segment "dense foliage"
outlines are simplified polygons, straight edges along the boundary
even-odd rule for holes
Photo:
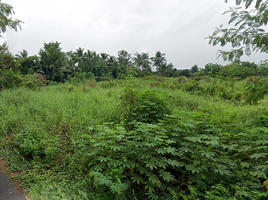
[[[178,83],[176,79],[167,79],[152,77],[145,77],[146,80],[134,79],[124,81],[102,82],[85,81],[85,90],[79,83],[75,84],[68,83],[42,88],[38,90],[19,89],[5,90],[1,92],[0,111],[1,157],[8,160],[11,170],[22,172],[15,178],[21,181],[22,186],[28,188],[32,199],[37,199],[41,197],[45,199],[73,198],[80,199],[226,199],[235,197],[237,199],[266,199],[268,194],[263,184],[267,179],[267,112],[267,99],[263,100],[256,106],[251,106],[228,99],[220,100],[216,94],[204,95],[182,89],[195,82],[182,82]],[[211,78],[200,80],[201,88],[205,82],[216,85],[221,81],[213,81],[219,78]],[[241,83],[236,81],[232,88],[238,88]]]
[[[18,28],[22,29],[20,24],[24,22],[20,21],[22,20],[14,19],[10,16],[15,14],[15,13],[13,9],[13,6],[5,3],[2,3],[2,1],[0,1],[0,38],[2,33],[6,32],[7,28],[13,29],[13,30],[17,31]]]
[[[38,199],[108,199],[144,199],[223,200],[227,199],[244,200],[267,199],[268,175],[268,112],[267,105],[268,81],[268,61],[259,64],[237,61],[225,66],[209,63],[201,69],[195,64],[191,69],[177,70],[172,64],[168,64],[164,53],[157,51],[154,58],[147,53],[136,52],[133,58],[126,50],[119,51],[117,57],[78,48],[75,52],[63,52],[59,42],[44,43],[37,56],[29,56],[25,49],[14,57],[9,51],[6,44],[0,45],[0,158],[7,160],[8,169],[19,173],[13,178],[19,182],[32,200]],[[246,52],[249,45],[264,52],[267,36],[259,28],[256,32],[248,28],[242,38],[238,33],[248,25],[258,27],[267,23],[267,1],[258,0],[253,13],[233,11],[231,22],[239,20],[236,25],[240,25],[239,30],[220,30],[210,38],[213,44],[230,42],[235,46],[242,42],[246,45]],[[11,21],[8,17],[13,11],[11,7],[0,2],[1,12],[0,28],[3,33],[8,26],[14,29],[22,22],[17,20]],[[241,56],[241,48],[235,53],[227,53],[230,59]],[[215,37],[221,31],[225,33],[224,38]],[[246,9],[253,0],[246,0]],[[239,4],[243,1],[235,1]]]
[[[236,5],[244,4],[244,7],[238,7],[232,8],[223,14],[232,13],[228,24],[234,24],[234,27],[229,28],[225,28],[221,25],[216,30],[209,38],[209,43],[214,46],[218,44],[222,46],[229,44],[231,44],[234,49],[230,51],[219,51],[219,57],[221,57],[225,60],[229,60],[231,61],[235,60],[239,60],[243,54],[250,55],[252,51],[258,51],[262,52],[267,53],[268,41],[268,34],[265,28],[267,24],[268,20],[268,4],[267,0],[236,0]],[[252,10],[252,4],[254,4],[254,8]]]

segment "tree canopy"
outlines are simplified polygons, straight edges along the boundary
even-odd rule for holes
[[[15,13],[13,9],[12,5],[6,4],[7,3],[2,3],[1,0],[0,1],[0,38],[2,35],[2,33],[6,32],[7,28],[7,27],[16,31],[19,29],[17,28],[21,29],[21,25],[19,24],[24,23],[20,20],[16,19],[14,19],[10,16],[15,14]]]
[[[268,33],[264,26],[267,25],[268,19],[268,0],[236,0],[236,5],[238,6],[243,4],[245,8],[241,7],[237,7],[231,8],[223,14],[231,13],[231,17],[228,23],[235,26],[231,28],[224,28],[222,24],[217,28],[212,35],[208,37],[210,45],[211,44],[214,46],[219,44],[222,46],[229,44],[231,44],[233,49],[227,51],[219,50],[218,57],[222,57],[225,61],[226,60],[232,61],[236,59],[239,60],[242,55],[250,55],[252,51],[268,52]],[[255,5],[252,3],[255,2]],[[227,0],[224,1],[227,2]]]

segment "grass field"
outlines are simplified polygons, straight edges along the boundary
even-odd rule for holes
[[[34,90],[23,88],[1,91],[0,96],[0,156],[8,161],[10,170],[22,172],[14,179],[19,180],[32,199],[267,199],[267,191],[263,184],[267,179],[267,170],[268,116],[267,97],[255,105],[248,105],[240,101],[227,100],[218,95],[211,95],[189,92],[181,87],[177,87],[175,78],[157,81],[150,79],[133,79],[125,81],[97,82],[90,81],[75,85],[68,83],[45,87]],[[243,82],[235,83],[234,88],[241,91]],[[158,123],[146,123],[154,119],[159,116]],[[144,120],[129,121],[130,117]],[[128,104],[126,99],[133,100],[134,104]],[[172,111],[168,115],[163,107]],[[147,112],[153,113],[148,116],[143,114]],[[203,85],[210,84],[205,80]],[[128,127],[123,123],[128,122]]]

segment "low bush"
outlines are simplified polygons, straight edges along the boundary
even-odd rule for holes
[[[47,85],[48,81],[46,80],[46,76],[41,74],[33,74],[23,75],[18,72],[14,73],[12,69],[0,69],[0,90],[5,89],[17,87],[23,87],[35,89],[36,88]]]
[[[119,125],[111,124],[88,127],[88,132],[81,135],[80,139],[75,142],[75,153],[72,157],[73,167],[88,173],[89,192],[96,195],[93,199],[214,199],[236,197],[236,199],[265,199],[267,194],[262,188],[262,182],[267,179],[267,168],[264,164],[267,157],[267,151],[259,152],[268,141],[260,130],[254,129],[249,134],[240,133],[236,136],[225,133],[210,125],[184,118],[185,112],[178,115],[170,116],[167,120],[157,124],[135,123],[132,130],[128,131]],[[254,149],[249,149],[250,145]]]
[[[170,114],[172,112],[165,98],[154,90],[135,91],[130,87],[126,87],[122,96],[121,97],[121,112],[122,122],[126,127],[130,128],[132,122],[134,122],[155,123],[159,122],[159,120],[161,120],[165,119],[165,115]]]

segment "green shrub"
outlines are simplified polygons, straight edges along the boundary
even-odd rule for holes
[[[255,83],[248,83],[245,87],[244,93],[246,102],[250,104],[256,104],[268,94],[268,82],[267,80],[263,80]]]
[[[45,154],[46,142],[44,136],[45,138],[45,133],[43,129],[33,125],[34,126],[29,127],[25,130],[21,131],[16,137],[16,143],[15,143],[20,152],[24,155],[32,157],[33,156],[37,156],[35,155],[41,156]]]
[[[123,128],[119,126],[111,124],[101,125],[94,127],[89,127],[89,132],[82,135],[80,140],[77,144],[76,149],[76,154],[73,156],[79,160],[72,162],[81,166],[82,162],[82,170],[89,171],[89,182],[94,192],[99,194],[101,199],[134,199],[135,196],[138,199],[147,199],[151,196],[157,196],[160,194],[171,198],[172,184],[178,184],[178,179],[173,174],[179,167],[185,164],[171,158],[176,153],[176,149],[170,146],[173,142],[165,134],[165,129],[157,125],[136,123],[134,130],[128,132]]]
[[[186,78],[188,77],[182,76],[180,76],[177,80],[178,83],[187,83],[190,81]]]
[[[46,76],[41,74],[32,74],[34,75],[29,74],[28,75],[22,76],[22,80],[19,86],[22,86],[27,88],[31,88],[33,89],[38,88],[44,86],[46,86],[48,83],[47,79],[46,81]]]
[[[36,88],[47,85],[47,83],[46,76],[41,74],[31,74],[23,75],[18,72],[16,73],[11,69],[0,69],[0,90],[3,89],[18,87]]]
[[[158,120],[162,120],[165,119],[165,115],[170,114],[172,112],[167,102],[163,96],[159,94],[154,90],[136,91],[134,90],[130,87],[126,87],[122,96],[121,97],[121,115],[123,124],[127,127],[129,127],[131,123],[135,121],[139,122],[150,123],[156,123],[160,121]]]
[[[5,89],[16,87],[18,85],[22,82],[22,77],[19,73],[15,73],[12,69],[0,69],[0,90]]]
[[[260,132],[256,130],[248,135],[241,133],[234,136],[201,122],[185,119],[185,112],[178,115],[170,116],[167,120],[157,124],[134,123],[133,129],[129,131],[119,125],[109,124],[89,127],[87,133],[82,134],[80,139],[75,142],[75,153],[72,159],[72,168],[88,172],[89,190],[99,196],[93,199],[195,199],[222,199],[234,196],[238,199],[265,199],[266,192],[261,189],[262,185],[260,178],[266,180],[267,167],[263,165],[267,154],[267,150],[262,153],[259,152],[268,142],[264,133],[260,136]],[[253,136],[257,141],[249,141]]]

